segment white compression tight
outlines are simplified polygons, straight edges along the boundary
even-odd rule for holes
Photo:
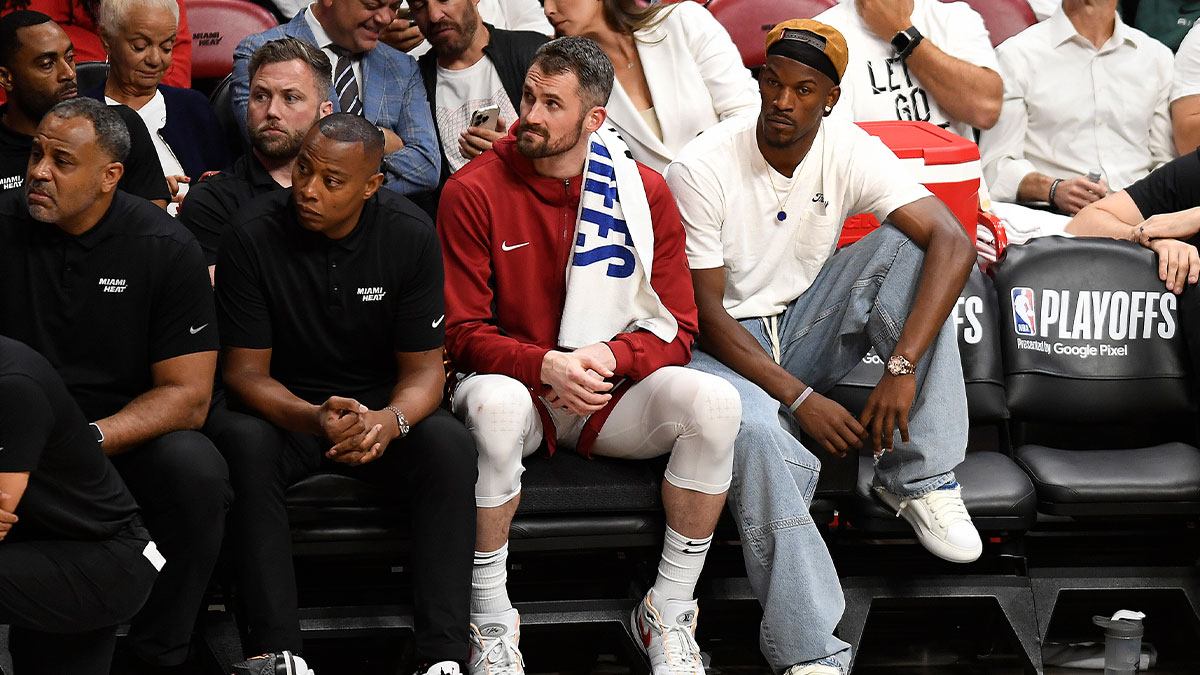
[[[712,495],[724,493],[730,485],[734,442],[741,420],[740,398],[735,388],[722,378],[682,367],[664,367],[629,387],[605,421],[592,449],[594,455],[628,459],[645,459],[671,453],[664,479],[677,487]],[[455,391],[453,410],[475,437],[479,453],[479,475],[476,487],[477,507],[499,507],[519,494],[523,460],[538,448],[543,437],[542,423],[525,385],[504,375],[486,374],[467,377]],[[573,449],[585,419],[559,410],[550,410],[559,448]]]

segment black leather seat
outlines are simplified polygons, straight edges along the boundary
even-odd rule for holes
[[[1018,461],[1034,481],[1043,511],[1047,513],[1089,516],[1153,512],[1159,514],[1194,514],[1200,512],[1200,454],[1190,445],[1174,442],[1147,447],[1089,451],[1081,462],[1080,452],[1032,444],[1021,447]]]
[[[570,540],[576,548],[653,545],[662,537],[661,476],[666,459],[634,462],[600,458],[586,459],[571,451],[561,451],[552,458],[534,457],[526,460],[526,470],[522,477],[522,497],[512,528],[512,549],[563,548]],[[320,473],[309,476],[289,489],[287,496],[293,537],[298,553],[338,553],[385,548],[404,550],[407,546],[407,513],[400,496],[356,479],[333,473]]]
[[[237,116],[234,114],[232,98],[232,74],[223,78],[210,95],[209,100],[223,134],[224,138],[219,141],[228,144],[232,158],[239,156],[248,150],[248,143],[246,139],[244,130],[237,120]]]
[[[76,64],[76,79],[78,87],[80,91],[87,91],[102,86],[105,82],[107,78],[109,67],[108,63],[104,61],[91,61],[89,62],[80,62]]]
[[[1174,298],[1157,277],[1156,255],[1141,246],[1110,240],[1065,240],[1046,238],[1010,248],[995,277],[1002,315],[1001,331],[1009,407],[1023,431],[1016,457],[1037,486],[1039,510],[1047,514],[1074,516],[1128,516],[1135,504],[1139,515],[1200,514],[1200,452],[1193,443],[1195,407],[1189,396],[1190,374]],[[1164,430],[1179,434],[1163,438]]]
[[[1016,458],[1036,486],[1038,511],[1044,515],[1037,531],[1038,555],[1029,554],[1040,636],[1045,636],[1061,590],[1170,589],[1181,591],[1196,613],[1200,591],[1200,576],[1181,542],[1192,541],[1200,507],[1200,456],[1195,437],[1195,405],[1188,395],[1195,374],[1189,371],[1175,299],[1158,278],[1156,254],[1135,244],[1105,239],[1065,239],[1049,237],[1010,247],[996,274],[1006,386],[1017,439]],[[1084,537],[1094,537],[1100,546],[1079,546]]]

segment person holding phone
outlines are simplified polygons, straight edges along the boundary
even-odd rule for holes
[[[439,186],[444,184],[447,178],[506,134],[508,128],[516,119],[525,75],[537,49],[549,39],[537,32],[502,30],[483,22],[478,9],[479,0],[410,0],[413,20],[432,45],[432,50],[421,57],[418,63],[426,88],[442,150],[443,160]]]
[[[43,356],[21,342],[0,336],[0,624],[11,624],[10,650],[16,672],[31,675],[66,672],[81,675],[108,674],[118,626],[141,608],[164,561],[141,521],[134,498],[96,440],[82,411],[53,367]]]

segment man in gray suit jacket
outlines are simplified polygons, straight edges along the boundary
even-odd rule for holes
[[[385,137],[385,155],[383,159],[384,186],[402,194],[411,194],[431,190],[437,186],[441,165],[440,152],[425,91],[415,60],[410,56],[379,42],[379,35],[396,16],[399,0],[386,5],[379,0],[317,0],[287,23],[244,39],[235,50],[233,76],[233,108],[244,129],[249,87],[248,62],[255,50],[267,41],[284,37],[293,37],[313,43],[324,51],[333,65],[330,99],[336,111],[358,113],[380,128]]]

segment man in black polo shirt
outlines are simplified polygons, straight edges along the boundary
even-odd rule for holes
[[[468,615],[474,535],[475,447],[467,430],[439,405],[444,381],[442,350],[445,326],[441,253],[433,225],[411,202],[389,190],[380,190],[383,135],[361,116],[339,113],[324,118],[308,133],[294,166],[292,190],[263,195],[247,206],[221,243],[216,274],[216,294],[221,334],[224,381],[234,410],[213,407],[207,430],[227,457],[236,496],[230,522],[236,570],[243,594],[248,653],[297,652],[301,645],[288,519],[283,496],[288,486],[325,465],[405,494],[411,501],[417,660],[425,671],[454,672],[468,657]]]
[[[260,194],[290,187],[292,167],[303,139],[316,121],[332,112],[332,104],[327,99],[330,83],[331,66],[328,57],[311,43],[290,37],[269,41],[255,51],[249,62],[250,92],[247,110],[247,133],[252,148],[233,163],[231,168],[203,180],[189,191],[185,205],[180,211],[179,220],[198,238],[210,269],[215,266],[220,238],[242,206]]]
[[[24,181],[35,128],[46,112],[58,102],[76,97],[77,91],[73,48],[66,32],[43,13],[19,9],[0,18],[0,85],[6,92],[8,102],[0,106],[0,193],[21,187]],[[131,151],[117,188],[155,202],[165,210],[170,194],[148,132],[136,112],[125,106],[113,106],[127,127],[131,138]]]
[[[137,516],[137,504],[93,437],[87,421],[52,366],[34,350],[14,340],[0,336],[0,474],[0,623],[12,625],[11,650],[16,672],[26,674],[108,675],[117,624],[129,619],[143,604],[163,560]]]
[[[82,97],[57,104],[42,120],[35,136],[25,188],[0,197],[0,332],[31,345],[54,365],[90,421],[95,435],[145,511],[146,522],[168,561],[143,611],[133,621],[128,643],[135,657],[156,666],[174,666],[186,660],[192,628],[219,549],[231,492],[224,461],[210,441],[199,432],[208,408],[216,360],[215,309],[201,251],[191,235],[158,207],[116,189],[129,143],[126,127],[108,106]]]

